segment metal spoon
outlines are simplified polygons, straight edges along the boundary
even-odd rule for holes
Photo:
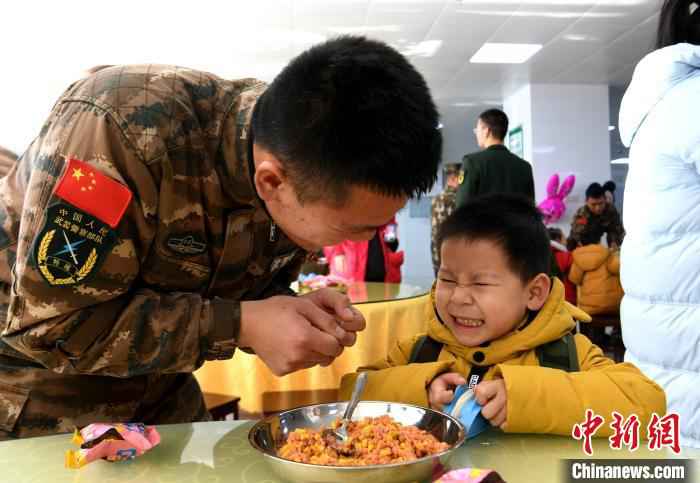
[[[347,406],[341,422],[341,426],[335,430],[329,432],[328,434],[332,434],[338,442],[345,443],[348,441],[349,437],[347,433],[347,426],[359,401],[367,380],[367,372],[361,372],[358,376],[355,383],[350,401]]]

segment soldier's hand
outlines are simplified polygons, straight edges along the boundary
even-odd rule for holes
[[[341,341],[347,338],[348,332],[339,326],[335,317],[319,307],[311,298],[304,297],[276,296],[264,300],[241,302],[241,323],[238,346],[252,348],[274,374],[279,376],[320,364],[327,365],[342,353],[343,345]]]
[[[317,306],[332,316],[340,327],[345,330],[346,334],[339,339],[342,344],[347,347],[354,345],[356,338],[356,332],[364,330],[366,323],[364,317],[361,312],[353,307],[347,296],[335,290],[324,288],[310,293],[301,297],[312,301]],[[334,335],[336,328],[331,324],[321,324],[318,328],[328,332]]]

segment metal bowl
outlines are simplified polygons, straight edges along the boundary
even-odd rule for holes
[[[327,466],[294,462],[277,456],[277,451],[286,441],[289,434],[298,428],[322,429],[341,417],[348,402],[342,402],[312,405],[293,409],[265,419],[255,424],[249,432],[249,442],[256,449],[263,453],[264,459],[275,474],[284,480],[302,483],[357,482],[394,483],[424,481],[431,477],[434,468],[439,462],[446,466],[455,449],[463,443],[465,438],[464,429],[460,422],[446,414],[426,408],[412,405],[388,402],[368,401],[361,401],[356,408],[352,420],[359,420],[365,417],[378,417],[387,414],[402,425],[414,425],[434,435],[437,439],[450,445],[446,451],[409,462],[393,464],[361,466]]]

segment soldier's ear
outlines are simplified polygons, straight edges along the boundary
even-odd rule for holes
[[[259,196],[265,201],[271,201],[280,200],[281,192],[287,189],[291,189],[281,163],[279,159],[264,149],[257,146],[254,146],[255,171],[254,176],[254,184]]]

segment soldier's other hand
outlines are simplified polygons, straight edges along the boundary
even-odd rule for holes
[[[347,339],[348,333],[338,325],[335,317],[322,309],[311,299],[307,297],[276,296],[263,300],[241,302],[241,322],[238,345],[252,348],[274,374],[279,376],[320,364],[328,365],[343,352],[342,340]]]
[[[349,299],[346,295],[334,290],[325,288],[310,293],[301,297],[311,301],[318,307],[333,317],[337,326],[339,326],[346,332],[338,339],[342,344],[347,347],[354,345],[356,338],[356,332],[364,330],[366,323],[364,317],[361,312],[352,306]],[[319,320],[320,325],[318,325],[315,320],[310,321],[320,329],[326,331],[332,335],[341,334],[337,331],[337,327],[329,323],[327,318]]]

